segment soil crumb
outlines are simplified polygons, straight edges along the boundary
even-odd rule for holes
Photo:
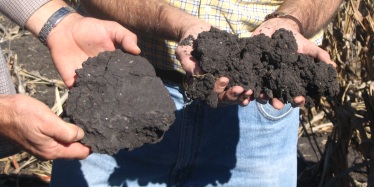
[[[121,149],[132,150],[147,143],[155,143],[161,141],[164,133],[175,120],[175,105],[168,92],[164,86],[160,78],[156,77],[155,71],[152,65],[143,57],[131,55],[120,50],[112,52],[105,52],[101,53],[96,57],[90,58],[83,64],[83,68],[76,70],[77,78],[74,87],[70,90],[68,99],[65,108],[66,116],[75,124],[81,127],[85,132],[85,136],[81,143],[90,146],[93,152],[109,154],[111,155],[116,153]]]
[[[283,102],[292,102],[294,97],[299,96],[305,96],[307,106],[313,106],[315,101],[322,96],[336,96],[339,92],[340,87],[337,81],[337,71],[332,65],[316,61],[311,57],[297,52],[297,44],[292,32],[284,29],[277,30],[271,37],[261,34],[252,37],[244,38],[239,38],[235,35],[213,28],[209,31],[200,33],[197,38],[193,40],[193,47],[192,56],[198,60],[202,69],[206,74],[193,77],[192,81],[187,90],[187,96],[193,99],[198,99],[206,101],[211,107],[216,108],[218,104],[218,96],[213,90],[215,80],[220,77],[228,77],[230,81],[227,88],[237,85],[241,86],[246,90],[253,90],[254,99],[258,98],[261,93],[266,93],[269,98],[277,98]]]

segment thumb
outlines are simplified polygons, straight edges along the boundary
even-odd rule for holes
[[[325,63],[333,65],[336,69],[337,66],[336,63],[331,60],[329,53],[321,48],[314,44],[308,44],[311,42],[309,41],[306,42],[310,42],[308,43],[304,44],[297,44],[300,46],[298,50],[299,53],[302,53],[312,57],[317,60],[325,62]]]
[[[130,53],[136,55],[140,54],[141,50],[138,46],[137,43],[137,36],[133,33],[119,24],[115,22],[111,22],[114,24],[116,24],[112,27],[116,29],[111,29],[112,33],[110,33],[111,36],[117,44],[120,44],[125,51]]]
[[[58,141],[66,144],[76,142],[84,138],[84,131],[79,127],[75,125],[70,123],[66,123],[66,122],[59,118],[59,120],[54,122],[54,125],[48,127],[48,128],[44,133],[48,136]]]

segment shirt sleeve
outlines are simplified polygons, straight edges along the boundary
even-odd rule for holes
[[[0,48],[0,94],[16,94],[16,91],[14,86],[10,75],[9,72],[7,64],[2,52],[1,47]],[[6,157],[14,154],[20,151],[20,148],[13,143],[10,142],[6,139],[0,136],[0,158]]]
[[[27,21],[35,11],[45,4],[51,0],[0,0],[0,11],[10,19],[17,24],[22,27],[24,27]]]

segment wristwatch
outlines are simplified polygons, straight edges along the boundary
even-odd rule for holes
[[[51,30],[65,17],[69,14],[76,11],[73,8],[69,7],[63,7],[59,9],[47,20],[47,21],[42,28],[38,35],[39,40],[45,45],[47,45],[47,38]]]

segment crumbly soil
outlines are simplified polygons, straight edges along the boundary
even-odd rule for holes
[[[294,97],[303,95],[306,99],[306,105],[313,105],[315,100],[319,99],[322,96],[336,96],[339,92],[339,85],[337,81],[337,73],[335,68],[331,65],[322,62],[316,61],[311,57],[297,52],[297,44],[292,32],[284,29],[280,29],[273,34],[271,38],[262,34],[247,38],[239,38],[235,35],[213,28],[209,31],[200,33],[197,38],[193,42],[194,50],[192,54],[199,62],[202,69],[206,74],[199,76],[194,76],[191,84],[187,92],[190,98],[205,100],[211,107],[217,107],[217,95],[213,90],[215,80],[220,77],[228,77],[230,81],[227,88],[237,85],[241,86],[246,90],[250,89],[254,91],[254,99],[259,97],[260,93],[266,93],[269,98],[277,98],[283,102],[292,102]],[[184,44],[189,42],[183,41]]]
[[[113,52],[104,52],[93,58],[89,58],[83,65],[83,68],[76,71],[78,77],[73,88],[70,90],[68,99],[65,107],[66,115],[71,118],[73,123],[81,127],[85,132],[85,137],[81,142],[91,147],[93,152],[103,153],[112,155],[116,153],[121,149],[126,149],[131,150],[147,143],[154,143],[159,142],[162,138],[164,133],[175,120],[175,105],[160,78],[156,77],[155,71],[152,65],[145,58],[125,53],[119,49]]]

